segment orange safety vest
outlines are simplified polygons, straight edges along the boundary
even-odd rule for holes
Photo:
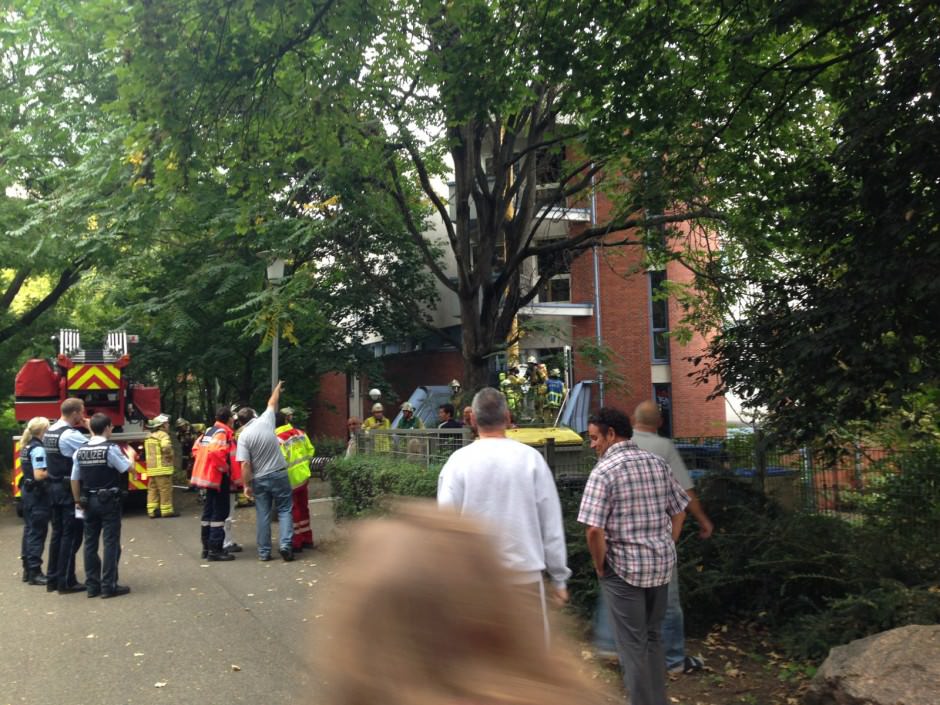
[[[236,459],[236,444],[232,429],[221,422],[217,422],[195,441],[192,451],[194,462],[190,484],[197,487],[220,490],[223,474],[229,474],[232,486],[241,485],[241,473],[240,464]]]

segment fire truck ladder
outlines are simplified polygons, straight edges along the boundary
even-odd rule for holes
[[[102,348],[90,349],[82,349],[79,331],[74,329],[61,329],[59,336],[59,352],[78,364],[93,363],[112,363],[118,360],[129,351],[126,331],[121,330],[112,331],[108,333]]]

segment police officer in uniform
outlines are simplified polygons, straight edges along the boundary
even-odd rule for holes
[[[137,453],[129,447],[126,456],[117,444],[110,442],[112,423],[107,415],[98,412],[90,420],[92,438],[74,453],[71,488],[76,507],[84,510],[84,562],[88,597],[110,598],[130,593],[130,587],[118,585],[118,566],[121,550],[120,542],[122,501],[126,491],[128,470],[133,466]],[[99,537],[104,541],[103,564],[98,552]]]
[[[35,417],[29,421],[20,441],[20,458],[22,473],[20,480],[24,525],[22,552],[23,570],[23,581],[33,585],[44,585],[48,582],[42,571],[42,556],[48,529],[51,502],[46,479],[46,462],[42,438],[49,426],[49,420],[43,417]]]
[[[75,507],[69,485],[74,452],[85,443],[85,435],[78,429],[87,423],[83,400],[76,398],[67,398],[60,406],[60,419],[53,423],[43,437],[43,445],[45,450],[50,494],[52,532],[49,544],[47,571],[47,591],[65,594],[85,591],[85,585],[78,582],[75,572],[75,557],[82,541],[82,521],[75,518]]]

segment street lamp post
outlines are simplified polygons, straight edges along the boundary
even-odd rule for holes
[[[272,342],[271,386],[272,391],[277,385],[279,378],[279,325],[275,320],[274,335]],[[267,279],[272,286],[279,284],[284,278],[285,263],[283,259],[277,258],[266,269]]]

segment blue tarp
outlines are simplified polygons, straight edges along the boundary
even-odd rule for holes
[[[584,381],[576,384],[571,390],[565,402],[560,419],[559,425],[568,427],[580,434],[586,433],[587,429],[591,403],[591,386],[594,382]]]

